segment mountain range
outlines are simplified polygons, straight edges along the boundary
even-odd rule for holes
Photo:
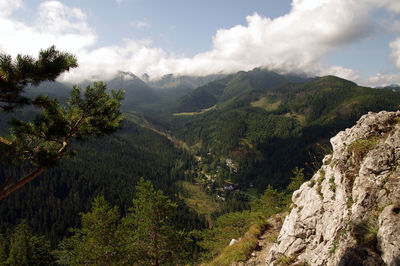
[[[359,86],[354,82],[333,76],[313,77],[280,74],[259,68],[249,71],[241,71],[233,74],[198,77],[167,75],[158,80],[151,80],[145,76],[140,77],[128,72],[119,72],[112,80],[106,81],[109,89],[125,89],[125,98],[121,108],[126,115],[122,130],[104,139],[74,144],[79,155],[63,159],[58,167],[50,169],[37,179],[1,202],[0,215],[5,218],[0,222],[0,231],[4,232],[21,219],[26,219],[35,232],[46,235],[54,247],[67,233],[67,228],[79,226],[80,220],[79,213],[88,211],[95,195],[103,195],[114,205],[120,206],[121,214],[126,214],[135,194],[135,185],[142,176],[152,181],[156,189],[160,189],[177,204],[179,211],[174,219],[184,230],[203,229],[214,222],[216,217],[226,212],[250,209],[250,198],[257,198],[270,185],[283,191],[290,181],[294,170],[304,168],[304,176],[309,179],[320,167],[323,156],[331,152],[330,138],[355,123],[364,113],[397,110],[400,104],[400,93],[393,89],[381,89]],[[28,88],[27,92],[31,97],[45,92],[63,103],[67,100],[72,84],[42,83],[38,88]],[[32,118],[36,111],[29,107],[14,114],[23,118]],[[21,171],[0,163],[0,176],[7,176],[10,171]],[[7,131],[6,121],[10,119],[11,115],[2,115],[0,121],[2,135]],[[83,82],[80,86],[88,86],[90,82]]]
[[[287,177],[295,166],[307,168],[306,173],[311,175],[315,167],[310,159],[316,162],[329,147],[328,139],[341,130],[351,125],[363,114],[369,111],[396,110],[400,103],[400,94],[392,89],[383,90],[359,86],[354,82],[332,76],[310,78],[302,76],[280,74],[259,68],[247,72],[243,71],[228,75],[214,75],[203,77],[198,77],[167,75],[158,80],[149,80],[147,76],[140,78],[130,72],[119,72],[115,78],[107,82],[109,89],[124,88],[125,98],[122,108],[128,114],[127,119],[144,126],[152,124],[152,129],[157,128],[158,132],[166,132],[171,137],[181,141],[195,153],[205,155],[211,151],[216,156],[215,161],[231,159],[238,165],[239,172],[232,177],[234,183],[246,184],[257,183],[261,192],[268,183],[286,185],[288,181]],[[56,90],[50,90],[47,83],[38,91],[48,91],[55,94],[60,93],[65,98],[66,87],[57,83]]]

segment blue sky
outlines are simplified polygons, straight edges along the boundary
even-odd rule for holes
[[[395,0],[212,0],[195,1],[191,0],[67,0],[61,1],[21,0],[0,0],[0,34],[8,37],[0,39],[0,51],[12,54],[20,53],[37,54],[38,50],[54,44],[60,49],[70,51],[77,55],[81,67],[63,76],[62,80],[77,82],[84,79],[109,79],[119,70],[130,71],[138,75],[147,73],[154,78],[169,73],[196,75],[205,75],[219,72],[226,73],[250,69],[261,66],[283,73],[291,72],[312,75],[332,74],[351,79],[361,84],[374,86],[400,82],[400,1]]]

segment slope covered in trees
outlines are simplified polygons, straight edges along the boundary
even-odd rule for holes
[[[17,226],[24,219],[33,232],[24,241],[34,248],[38,245],[55,247],[63,237],[75,236],[76,241],[84,243],[96,235],[85,234],[98,210],[104,210],[110,215],[111,241],[118,238],[117,229],[124,224],[142,233],[140,239],[133,235],[128,240],[132,243],[149,237],[146,233],[150,229],[138,226],[139,222],[150,217],[139,208],[148,201],[135,201],[132,205],[132,199],[140,197],[140,191],[136,186],[142,177],[152,182],[156,191],[160,189],[169,199],[159,195],[167,213],[173,209],[175,213],[172,218],[175,234],[184,231],[190,238],[188,246],[192,253],[202,253],[205,260],[214,258],[223,250],[229,240],[226,236],[237,237],[250,229],[250,221],[260,222],[257,212],[267,216],[286,206],[288,198],[282,191],[290,181],[291,171],[297,167],[304,168],[305,177],[310,176],[317,167],[320,156],[329,150],[328,139],[338,131],[352,124],[365,112],[397,109],[400,103],[400,94],[389,90],[379,90],[361,87],[352,82],[330,76],[307,81],[300,78],[280,75],[258,69],[249,72],[242,72],[213,81],[199,88],[176,103],[141,115],[128,115],[122,129],[104,140],[91,139],[87,142],[74,142],[77,155],[71,156],[33,182],[0,203],[0,231],[5,242],[28,231],[23,225]],[[191,183],[220,207],[212,214],[214,228],[203,230],[207,226],[204,217],[195,212],[197,202],[187,207],[184,200],[191,200],[183,184]],[[159,99],[142,81],[137,82],[143,87],[130,90],[129,98],[135,97],[136,92],[142,93],[148,107],[152,106],[153,96]],[[0,167],[1,177],[23,171],[18,167],[12,167],[3,163]],[[189,149],[178,148],[159,132],[185,142]],[[127,99],[125,110],[139,110],[136,99]],[[21,118],[32,118],[32,109],[24,109],[17,115]],[[4,244],[6,251],[0,254],[1,258],[10,256],[11,245]],[[1,115],[0,123],[5,126],[9,116]],[[178,115],[164,112],[166,109],[187,113]],[[65,255],[71,250],[66,241],[63,250]],[[122,86],[126,80],[116,80],[114,86]],[[98,197],[94,206],[90,204],[99,195],[107,199],[102,201]],[[150,255],[145,258],[148,263],[155,263]],[[140,127],[136,124],[138,117],[143,120]],[[298,183],[287,188],[289,194]],[[79,228],[72,233],[67,230],[71,227]],[[265,193],[260,199],[249,199]],[[303,170],[297,170],[297,174],[303,175]],[[186,233],[197,228],[190,236]],[[37,251],[48,255],[47,250]],[[201,183],[201,177],[209,183]],[[101,255],[109,251],[100,250]],[[278,199],[271,205],[271,199]],[[202,109],[215,106],[207,111]],[[137,250],[133,243],[130,248]],[[118,246],[111,244],[110,248]]]
[[[170,109],[174,112],[194,112],[211,107],[216,104],[221,105],[226,102],[231,102],[251,92],[261,92],[288,82],[304,81],[306,79],[296,76],[286,75],[282,75],[269,71],[257,68],[248,72],[242,71],[211,82],[198,88],[192,92],[180,98]]]
[[[195,213],[189,211],[185,205],[174,196],[178,188],[174,185],[176,181],[185,179],[184,171],[189,168],[193,161],[192,157],[185,151],[174,148],[173,144],[165,138],[151,131],[138,126],[128,121],[124,121],[122,130],[107,138],[99,140],[94,140],[76,145],[77,155],[60,162],[59,166],[48,170],[37,180],[11,195],[0,202],[0,213],[3,218],[0,224],[0,232],[5,232],[21,219],[26,219],[35,232],[47,235],[54,244],[65,235],[69,227],[78,225],[80,220],[79,213],[87,211],[93,198],[98,195],[103,195],[114,205],[118,205],[123,214],[127,211],[135,194],[135,186],[140,178],[144,177],[154,183],[156,188],[171,196],[174,201],[178,201],[180,215],[176,219],[182,227],[197,228],[204,226]],[[12,171],[20,171],[16,168],[2,165],[0,169],[2,175]]]
[[[296,166],[305,167],[305,172],[308,176],[319,166],[312,164],[318,162],[320,158],[329,148],[328,139],[336,133],[351,125],[363,114],[369,111],[390,110],[396,110],[400,103],[400,96],[398,92],[361,87],[352,82],[332,76],[328,76],[301,83],[286,83],[274,88],[257,89],[257,86],[250,90],[246,85],[240,95],[236,94],[221,101],[216,102],[216,107],[206,112],[181,115],[172,115],[168,118],[173,132],[177,138],[181,139],[194,149],[199,155],[205,157],[209,152],[214,154],[219,163],[230,157],[239,167],[238,172],[232,175],[232,182],[245,187],[252,183],[257,186],[260,192],[269,184],[273,184],[283,186],[287,185],[287,177]],[[220,100],[224,93],[220,84],[227,80],[213,82],[201,88],[216,92],[220,91]],[[234,80],[243,80],[238,77],[229,81],[229,88],[241,87],[241,82],[234,84]],[[255,79],[252,84],[263,84],[262,80]]]

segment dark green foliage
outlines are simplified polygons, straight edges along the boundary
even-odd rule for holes
[[[40,52],[37,60],[27,56],[18,55],[14,62],[9,55],[0,55],[0,108],[7,111],[11,111],[16,107],[31,103],[42,112],[31,121],[23,121],[15,118],[11,122],[10,135],[6,138],[0,137],[0,160],[9,164],[29,166],[29,173],[19,176],[13,174],[5,178],[3,184],[0,188],[0,200],[19,189],[42,173],[46,168],[54,166],[64,155],[68,151],[73,138],[85,139],[91,136],[100,136],[109,134],[119,129],[123,116],[119,110],[121,101],[123,97],[123,91],[106,92],[107,87],[104,83],[98,82],[92,87],[88,86],[82,97],[79,86],[73,88],[67,107],[60,105],[58,100],[42,95],[37,96],[33,101],[21,95],[27,85],[38,85],[44,81],[53,81],[63,72],[77,66],[76,59],[73,55],[57,51],[54,46]]]
[[[273,72],[258,68],[254,69],[254,70],[247,72],[242,71],[219,80],[214,81],[198,88],[192,92],[180,98],[172,108],[173,112],[192,112],[199,111],[202,109],[208,108],[216,104],[219,106],[222,105],[231,104],[233,99],[239,99],[249,93],[256,91],[264,91],[283,84],[290,81],[305,81],[302,78],[293,76],[284,76]]]
[[[306,180],[303,173],[304,169],[304,168],[299,169],[297,166],[293,171],[293,176],[291,177],[290,178],[291,181],[287,188],[287,190],[291,193],[300,188],[300,187]]]
[[[80,222],[79,213],[88,211],[95,195],[103,194],[114,205],[118,205],[123,215],[131,205],[135,192],[135,186],[143,175],[154,183],[156,188],[162,190],[178,204],[177,216],[173,218],[180,227],[190,229],[201,228],[205,225],[194,212],[189,210],[183,203],[176,198],[178,187],[174,184],[178,180],[183,180],[187,178],[184,173],[193,163],[193,159],[187,152],[174,148],[173,144],[163,137],[149,130],[138,126],[128,121],[124,121],[123,129],[104,139],[96,139],[85,142],[77,142],[74,148],[78,151],[77,155],[61,160],[57,167],[49,169],[39,178],[0,202],[0,213],[3,218],[0,223],[0,232],[4,232],[9,227],[14,224],[16,220],[23,218],[29,221],[34,231],[48,236],[51,240],[53,245],[65,235],[69,227],[78,227]],[[19,168],[2,166],[0,170],[2,177]]]
[[[45,50],[41,50],[38,59],[35,59],[29,56],[18,55],[14,61],[9,55],[3,54],[0,55],[0,108],[6,111],[11,111],[16,107],[22,106],[30,103],[30,99],[21,95],[27,85],[37,85],[44,81],[54,81],[61,73],[77,66],[77,61],[75,57],[68,53],[57,51],[54,46],[53,46]]]
[[[5,261],[7,261],[9,253],[9,244],[10,244],[7,238],[2,235],[0,235],[0,265],[3,265]]]
[[[247,137],[252,143],[265,143],[268,139],[275,138],[280,138],[287,139],[285,138],[295,137],[300,134],[300,124],[296,119],[288,117],[284,117],[276,115],[267,115],[264,113],[258,112],[254,112],[254,114],[250,117],[248,122]]]
[[[309,177],[319,168],[321,160],[330,146],[329,139],[341,130],[352,125],[363,114],[369,111],[396,110],[400,103],[400,94],[392,91],[360,87],[352,82],[332,76],[318,78],[308,82],[298,83],[290,83],[274,88],[267,86],[267,81],[274,78],[272,74],[265,71],[256,70],[248,72],[240,72],[226,80],[216,81],[198,89],[199,91],[206,87],[208,92],[212,91],[213,84],[220,84],[214,88],[218,95],[227,95],[224,99],[219,96],[216,108],[205,113],[189,116],[175,116],[170,121],[174,134],[179,138],[199,150],[199,154],[213,153],[219,158],[232,158],[238,166],[238,172],[232,175],[231,180],[241,187],[245,187],[252,183],[256,185],[260,194],[270,183],[282,188],[289,183],[290,170],[297,166],[304,168],[304,177]],[[262,98],[266,99],[262,108],[252,104]],[[284,83],[294,78],[281,76],[280,81]],[[225,86],[222,93],[221,84]]]
[[[11,135],[8,139],[10,145],[0,145],[2,153],[1,159],[13,164],[20,164],[25,161],[28,161],[36,167],[46,167],[53,166],[60,158],[70,144],[71,138],[76,137],[80,139],[85,139],[92,135],[99,136],[112,133],[120,127],[120,123],[123,117],[119,110],[120,104],[124,94],[121,91],[110,94],[106,92],[106,85],[100,82],[94,84],[94,88],[89,86],[85,89],[84,97],[82,97],[80,88],[76,87],[72,90],[68,108],[59,105],[58,101],[45,96],[38,96],[33,102],[34,105],[43,109],[42,113],[35,118],[33,122],[26,122],[15,118],[11,123]]]
[[[217,98],[214,94],[219,92],[225,85],[218,83],[212,83],[202,87],[180,98],[177,102],[173,108],[173,111],[178,113],[181,112],[194,112],[211,107],[217,102]],[[207,89],[211,86],[213,90],[210,93]]]
[[[142,265],[162,265],[166,264],[175,265],[183,262],[187,254],[185,254],[189,243],[185,236],[184,232],[178,231],[173,223],[173,218],[175,214],[177,205],[173,203],[159,190],[155,191],[153,187],[149,181],[145,182],[142,178],[137,187],[136,199],[133,201],[133,205],[128,215],[122,220],[122,229],[124,240],[124,244],[127,249],[126,256],[129,264],[133,264],[138,263]]]
[[[0,265],[21,266],[25,265],[27,266],[36,265],[38,266],[55,265],[55,259],[51,253],[51,249],[49,241],[45,240],[44,236],[39,236],[33,235],[30,228],[24,220],[14,229],[11,235],[8,239],[2,239],[2,248],[0,260]]]
[[[55,252],[59,259],[59,264],[80,265],[118,265],[118,264],[126,254],[124,254],[120,234],[117,230],[120,219],[119,212],[117,207],[111,207],[109,203],[104,200],[104,197],[96,197],[93,202],[91,211],[85,214],[82,214],[82,227],[75,230],[74,236],[70,239],[65,239],[61,247],[61,249]]]
[[[192,237],[199,246],[192,243],[185,246],[195,254],[202,248],[207,252],[205,258],[213,257],[234,238],[238,237],[246,231],[251,221],[262,214],[267,216],[286,208],[289,201],[288,195],[279,191],[292,192],[308,177],[313,173],[323,155],[316,152],[329,145],[328,139],[338,131],[352,124],[362,113],[384,109],[397,109],[400,102],[399,94],[359,87],[353,83],[333,77],[325,77],[302,84],[291,83],[277,88],[263,87],[269,77],[262,81],[262,71],[251,73],[238,73],[234,81],[232,77],[206,85],[200,95],[206,99],[196,107],[196,111],[216,102],[216,108],[199,115],[175,117],[157,123],[157,129],[165,127],[173,132],[174,136],[187,142],[202,159],[200,168],[216,175],[216,184],[223,186],[227,179],[241,190],[229,193],[211,186],[209,193],[219,193],[226,198],[220,209],[213,217],[218,220],[211,230],[193,232]],[[79,212],[88,212],[94,195],[103,195],[112,203],[107,207],[117,205],[125,221],[121,224],[118,219],[111,231],[115,239],[126,236],[122,241],[129,250],[129,264],[139,260],[144,264],[153,264],[167,257],[174,263],[182,263],[188,249],[156,254],[154,244],[150,245],[151,236],[158,235],[159,241],[171,241],[168,245],[172,247],[178,242],[186,242],[186,236],[182,230],[203,229],[204,225],[196,214],[188,209],[177,197],[180,188],[175,184],[177,180],[191,181],[198,166],[187,151],[175,149],[171,142],[157,134],[126,121],[122,130],[102,141],[89,139],[86,143],[77,143],[78,155],[61,161],[59,166],[48,170],[42,177],[0,203],[0,214],[3,218],[0,225],[3,232],[19,218],[25,217],[36,232],[45,233],[54,245],[66,232],[68,227],[79,227]],[[73,248],[73,237],[62,242],[58,256],[67,265]],[[169,214],[165,225],[155,222],[153,208],[160,208],[161,213]],[[3,178],[13,172],[19,173],[21,169],[2,165],[0,173]],[[273,109],[251,104],[263,97],[268,100],[266,104],[274,104]],[[142,175],[153,182],[155,189],[143,181],[138,189],[134,187]],[[237,170],[227,169],[225,158],[232,158]],[[92,124],[85,124],[88,128],[102,126],[104,121],[94,119]],[[263,193],[261,198],[250,203],[249,198],[256,194]],[[38,97],[38,104],[44,106],[52,102]],[[52,136],[63,133],[59,126],[54,128]],[[248,209],[253,211],[236,212],[217,217],[223,213]],[[89,135],[83,130],[79,136],[83,140]],[[132,209],[128,212],[133,197],[137,198]],[[52,120],[62,125],[65,120],[56,118]],[[151,203],[157,200],[163,202],[162,206]],[[165,250],[165,244],[158,246],[160,250]],[[159,189],[169,196],[170,200],[161,193]],[[2,245],[4,251],[10,248],[6,245]]]
[[[272,215],[280,212],[286,207],[287,201],[287,195],[283,192],[279,192],[270,185],[268,185],[268,186],[264,193],[261,197],[260,199],[256,199],[251,202],[251,208],[252,212],[257,212],[262,214],[263,216],[268,217]]]
[[[95,198],[91,211],[82,215],[82,225],[80,229],[75,229],[73,237],[64,239],[58,250],[53,253],[57,255],[60,265],[172,265],[183,264],[188,261],[188,253],[189,243],[186,235],[183,231],[179,231],[173,223],[173,218],[176,213],[176,204],[172,203],[160,190],[155,190],[149,181],[141,179],[136,187],[137,195],[129,212],[121,221],[117,206],[113,207],[101,197]]]

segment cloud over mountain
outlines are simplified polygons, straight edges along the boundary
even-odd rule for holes
[[[12,16],[14,10],[22,7],[24,2],[0,0],[0,35],[9,37],[0,39],[0,51],[13,54],[22,53],[36,54],[40,48],[46,48],[53,44],[62,50],[67,50],[77,55],[80,67],[63,76],[64,80],[77,81],[88,78],[105,79],[112,77],[118,70],[130,71],[137,74],[147,73],[154,77],[169,73],[200,75],[222,72],[232,72],[240,70],[248,70],[260,66],[280,72],[298,72],[319,75],[331,73],[346,78],[357,78],[357,72],[341,66],[326,66],[320,62],[324,57],[347,45],[373,35],[376,23],[371,17],[371,13],[374,8],[385,8],[391,12],[400,12],[400,4],[395,0],[368,0],[364,1],[350,0],[293,0],[291,10],[285,15],[272,19],[255,13],[247,17],[247,25],[238,25],[231,28],[218,30],[212,40],[212,48],[208,51],[189,57],[170,54],[160,48],[153,47],[150,40],[136,40],[126,39],[122,45],[98,47],[98,37],[94,29],[88,24],[85,12],[78,8],[69,7],[59,1],[45,1],[38,6],[39,16],[31,23],[23,23]],[[391,43],[393,61],[400,69],[400,38]]]

